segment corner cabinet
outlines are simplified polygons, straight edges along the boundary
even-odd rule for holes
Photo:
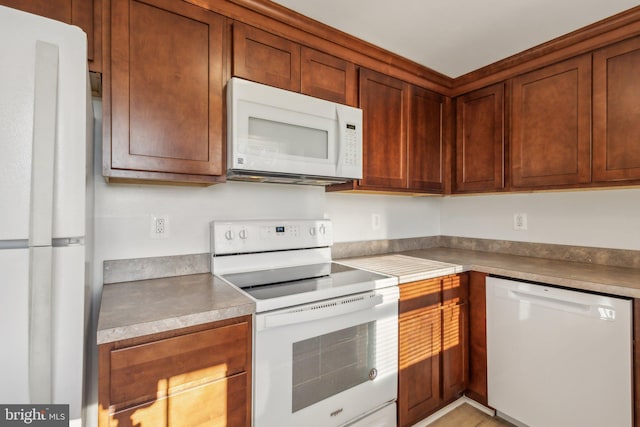
[[[247,316],[195,328],[189,331],[181,331],[99,345],[99,427],[116,426],[193,427],[199,426],[236,427],[250,427],[251,420],[251,317]]]
[[[461,274],[408,283],[400,285],[399,322],[399,380],[398,403],[398,427],[410,427],[463,394],[466,386],[467,374],[468,306],[467,302],[468,274]]]
[[[103,0],[105,4],[103,9],[106,28],[104,74],[103,174],[109,179],[166,181],[199,184],[211,184],[224,179],[223,138],[224,38],[224,17],[189,3],[169,0]]]
[[[627,41],[613,45],[595,52],[593,60],[593,182],[619,182],[640,180],[640,145],[639,141],[640,129],[640,36]]]
[[[466,94],[456,99],[456,171],[455,192],[471,192],[500,191],[505,189],[505,172],[504,91],[504,83],[495,85]]]
[[[513,189],[538,189],[584,185],[591,183],[591,55],[584,55],[514,78],[512,82],[511,151],[511,180]]]
[[[360,69],[359,84],[359,106],[363,111],[363,178],[357,182],[327,187],[328,191],[346,190],[401,193],[442,193],[444,189],[444,146],[443,125],[445,105],[445,97],[434,92],[412,85],[390,76],[366,69]]]

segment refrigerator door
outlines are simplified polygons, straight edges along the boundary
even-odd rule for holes
[[[53,248],[52,325],[52,357],[53,403],[70,403],[70,416],[71,420],[80,418],[82,405],[84,346],[84,312],[85,288],[85,249],[83,245]]]
[[[23,249],[0,250],[0,336],[2,340],[2,351],[0,351],[0,375],[2,379],[0,387],[0,402],[7,404],[23,404],[29,401],[29,249]]]
[[[3,208],[3,219],[0,223],[0,240],[24,240],[29,238],[32,168],[32,144],[39,125],[34,116],[36,95],[36,41],[41,41],[58,47],[57,107],[53,131],[55,140],[55,174],[53,194],[53,238],[84,237],[85,182],[86,120],[87,92],[86,36],[79,28],[0,6],[0,57],[8,61],[0,69],[0,196],[0,204]]]

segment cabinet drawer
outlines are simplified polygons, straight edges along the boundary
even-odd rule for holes
[[[249,418],[247,409],[249,384],[248,373],[242,373],[229,378],[225,378],[199,386],[195,388],[148,403],[141,404],[115,413],[110,416],[109,426],[155,426],[188,427],[205,426],[212,427],[249,426]]]
[[[444,305],[451,304],[459,304],[467,300],[468,296],[468,273],[463,273],[461,274],[453,275],[442,278],[442,301]]]
[[[400,293],[400,303],[399,308],[401,313],[407,312],[422,307],[437,305],[441,302],[441,278],[435,278],[426,280],[407,283],[399,285]]]
[[[118,409],[135,404],[150,401],[194,387],[245,371],[250,363],[248,346],[250,329],[247,322],[222,327],[112,351],[110,355],[111,368],[110,381],[110,402]]]

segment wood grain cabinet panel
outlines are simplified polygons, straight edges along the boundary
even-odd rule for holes
[[[110,427],[161,426],[174,427],[217,427],[246,426],[250,425],[246,412],[247,398],[246,390],[251,387],[246,372],[198,386],[192,389],[120,411],[110,415]]]
[[[250,80],[276,87],[297,92],[300,92],[300,45],[284,38],[236,21],[233,27],[233,75]]]
[[[386,75],[362,68],[360,74],[360,107],[363,111],[363,179],[359,182],[362,187],[407,188],[407,143],[404,123],[406,119],[407,110],[406,95],[408,88],[404,82]]]
[[[77,26],[81,28],[87,35],[87,52],[90,71],[100,72],[101,68],[100,33],[96,34],[94,23],[95,12],[99,11],[100,2],[95,0],[0,0],[0,5],[9,7]]]
[[[192,427],[196,426],[249,427],[251,423],[251,317],[247,316],[194,327],[185,331],[171,331],[153,336],[106,344],[99,346],[99,427],[116,426]]]
[[[400,286],[399,323],[399,363],[398,426],[403,427],[410,426],[438,408],[441,402],[440,393],[441,314],[440,309],[440,293],[441,285],[439,279],[411,283]]]
[[[339,103],[353,106],[357,106],[357,100],[356,69],[354,64],[319,51],[306,47],[302,47],[301,52],[301,92],[307,95]]]
[[[487,378],[487,355],[486,332],[486,280],[487,274],[471,271],[469,275],[469,347],[468,351],[469,363],[469,373],[466,391],[466,395],[484,405],[488,405]]]
[[[399,322],[398,426],[403,427],[411,426],[461,396],[466,386],[468,367],[468,311],[467,307],[468,275],[464,273],[400,285]]]
[[[499,191],[505,189],[505,171],[504,167],[505,157],[504,120],[504,84],[500,83],[462,96],[456,99],[456,179],[455,192],[470,192]]]
[[[443,130],[444,96],[415,86],[410,86],[409,93],[410,99],[408,121],[408,131],[407,135],[408,147],[408,188],[413,190],[424,191],[442,192],[444,188],[444,145]]]
[[[461,396],[466,387],[468,378],[468,315],[469,309],[468,298],[469,278],[468,274],[450,275],[442,279],[442,353],[442,399],[445,404]]]
[[[223,17],[187,3],[168,0],[111,0],[110,75],[107,79],[110,89],[105,103],[111,122],[105,124],[105,176],[211,183],[224,172],[223,149]]]
[[[595,52],[593,58],[593,179],[598,182],[640,180],[640,36]]]
[[[512,187],[516,189],[531,188],[539,188],[587,184],[591,181],[590,125],[591,111],[591,55],[585,55],[514,78],[512,86],[511,168]]]

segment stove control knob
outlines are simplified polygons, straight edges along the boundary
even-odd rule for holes
[[[309,234],[312,236],[315,236],[317,232],[315,227],[311,227],[309,230]]]
[[[376,378],[378,373],[376,368],[372,368],[369,373],[369,379],[372,381]]]
[[[326,229],[325,225],[320,225],[319,229],[319,233],[322,235],[325,235],[326,231]]]
[[[242,229],[239,233],[239,237],[244,240],[247,239],[247,231],[246,229]]]
[[[227,230],[224,234],[226,240],[233,240],[234,236],[234,234],[232,230]]]

